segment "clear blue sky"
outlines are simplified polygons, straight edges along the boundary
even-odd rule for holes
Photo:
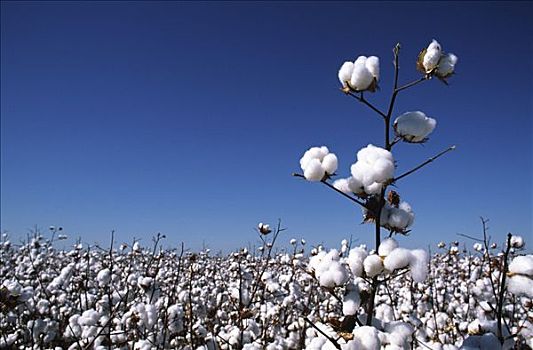
[[[401,240],[406,246],[423,246],[441,240],[457,240],[457,233],[475,234],[480,232],[479,215],[490,219],[490,233],[500,242],[508,231],[524,235],[532,246],[532,95],[533,53],[531,37],[532,2],[341,2],[337,3],[223,2],[1,2],[1,228],[17,240],[35,226],[61,225],[74,238],[80,236],[85,242],[108,242],[109,232],[114,229],[119,242],[141,237],[146,245],[157,231],[167,235],[166,245],[182,242],[196,250],[204,242],[213,249],[232,249],[257,240],[253,229],[259,221],[275,224],[279,217],[288,229],[281,240],[285,243],[294,236],[330,246],[349,236],[372,245],[372,227],[360,225],[360,209],[323,186],[289,176],[299,169],[299,158],[309,146],[326,145],[340,157],[339,174],[347,176],[357,150],[370,143],[383,145],[382,121],[363,106],[340,92],[336,73],[341,64],[362,54],[381,57],[381,89],[370,100],[384,109],[392,82],[392,48],[398,40],[402,44],[400,83],[418,78],[414,62],[419,51],[435,37],[446,50],[459,56],[457,70],[448,87],[434,80],[400,94],[395,114],[420,109],[439,121],[429,143],[422,146],[402,144],[394,149],[400,174],[450,145],[457,144],[457,150],[402,181],[397,190],[413,207],[417,218],[410,237]]]

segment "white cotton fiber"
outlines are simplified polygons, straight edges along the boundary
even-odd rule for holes
[[[365,193],[364,188],[361,182],[356,179],[352,177],[348,177],[348,178],[339,179],[335,181],[334,180],[333,186],[337,189],[344,193],[348,194],[353,193],[360,195]]]
[[[509,265],[509,272],[513,274],[519,274],[528,276],[533,278],[533,255],[524,255],[522,256],[518,256],[513,259]]]
[[[338,165],[338,161],[336,155],[332,153],[328,153],[324,158],[322,162],[322,167],[324,168],[325,172],[329,174],[333,174],[337,169]]]
[[[412,112],[407,112],[401,115],[394,121],[393,126],[397,135],[401,137],[406,141],[415,143],[424,141],[427,137],[436,127],[436,120],[426,116],[426,114],[420,111],[410,111]]]
[[[331,175],[337,170],[338,163],[336,155],[332,153],[331,154],[326,146],[320,147],[313,147],[306,151],[300,160],[300,164],[301,168],[304,172],[304,177],[310,181],[321,181],[326,174]]]
[[[97,275],[97,280],[100,286],[104,286],[108,285],[111,280],[111,272],[107,267],[106,269],[102,269]]]
[[[325,171],[320,162],[318,159],[311,159],[307,164],[307,165],[304,171],[304,175],[307,180],[312,181],[321,181],[325,174]]]
[[[356,314],[359,308],[361,302],[358,287],[355,285],[351,284],[347,286],[347,292],[343,299],[343,315],[347,316]]]
[[[369,326],[363,326],[361,327],[356,327],[353,332],[355,338],[357,338],[360,342],[361,347],[358,349],[363,350],[380,350],[381,344],[378,332],[376,328]]]
[[[383,263],[381,259],[378,255],[374,254],[366,257],[363,264],[365,272],[368,277],[373,277],[379,274],[383,271]]]
[[[423,58],[423,65],[426,70],[426,72],[429,72],[434,69],[437,65],[441,57],[442,50],[440,45],[437,41],[433,39],[433,40],[429,45],[426,50],[426,52]]]
[[[389,271],[394,271],[394,270],[406,267],[410,264],[413,258],[411,251],[407,249],[403,248],[396,248],[389,253],[385,258],[383,263],[385,268]]]
[[[421,249],[417,249],[411,251],[412,258],[411,259],[410,266],[411,274],[413,281],[418,282],[422,282],[426,279],[428,271],[428,255],[426,251]]]
[[[373,78],[372,74],[368,69],[365,64],[362,60],[357,60],[354,64],[351,78],[350,83],[351,87],[357,91],[363,91],[367,89],[371,84],[374,78]]]
[[[455,66],[458,60],[458,57],[452,53],[447,53],[449,54],[442,55],[438,63],[438,66],[436,72],[437,76],[442,77],[440,78],[445,78],[453,74],[454,72]]]
[[[507,283],[507,290],[512,293],[516,295],[524,295],[530,298],[533,298],[533,281],[530,277],[519,275],[515,275],[508,278]]]
[[[519,248],[523,248],[525,244],[524,240],[521,236],[515,235],[514,234],[511,238],[511,247],[521,249]]]
[[[344,62],[340,69],[338,73],[338,77],[343,87],[347,87],[347,81],[348,83],[351,79],[352,74],[354,65],[353,62],[352,62],[346,61],[348,62]]]
[[[357,277],[362,277],[363,273],[363,263],[368,254],[365,249],[364,249],[360,247],[356,247],[356,248],[351,249],[348,256],[348,264],[353,275]]]
[[[365,193],[372,186],[372,190],[374,191],[381,186],[379,185],[394,177],[394,160],[392,154],[388,151],[370,144],[357,152],[357,162],[351,165],[351,169],[352,177],[359,182],[365,187]]]
[[[381,243],[378,249],[378,255],[382,257],[386,257],[388,254],[399,246],[398,242],[393,238],[385,238]]]
[[[376,80],[379,80],[380,69],[379,66],[379,58],[375,56],[371,56],[367,58],[365,62],[365,66],[371,74]]]

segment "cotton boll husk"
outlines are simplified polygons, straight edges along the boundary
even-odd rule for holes
[[[381,346],[381,343],[379,338],[378,331],[376,328],[369,326],[363,326],[361,327],[356,327],[353,332],[355,338],[359,340],[361,347],[358,349],[365,350],[379,350]]]
[[[364,249],[360,247],[356,247],[356,248],[351,249],[348,256],[348,264],[353,275],[357,277],[361,277],[363,273],[363,263],[368,254],[365,249]]]
[[[322,162],[322,166],[327,174],[333,174],[337,170],[338,164],[338,160],[335,154],[331,153],[329,153],[323,158]]]
[[[512,293],[516,295],[524,295],[530,298],[533,298],[533,279],[525,276],[520,275],[516,275],[511,277],[507,281],[507,290]]]
[[[386,257],[391,252],[399,246],[398,242],[393,238],[385,238],[381,243],[378,249],[378,255],[382,257]]]
[[[441,57],[441,47],[439,43],[435,40],[433,38],[433,40],[429,45],[423,58],[423,65],[427,72],[428,72],[435,68],[437,65]]]
[[[324,178],[325,174],[325,171],[322,165],[318,159],[311,159],[307,164],[305,169],[304,172],[304,176],[307,180],[312,181],[320,181]]]
[[[449,54],[444,55],[440,58],[436,72],[437,75],[444,78],[449,76],[454,73],[455,66],[458,60],[458,57],[452,53],[447,53]]]
[[[369,87],[372,82],[374,78],[371,73],[366,67],[364,62],[356,60],[354,63],[352,74],[350,81],[351,87],[357,91],[361,91],[365,90]]]
[[[363,264],[364,264],[364,268],[365,272],[368,277],[373,277],[379,274],[383,271],[383,264],[381,258],[377,255],[373,254],[366,257]]]
[[[397,269],[403,268],[408,266],[412,262],[413,258],[411,251],[407,249],[403,248],[396,248],[389,253],[385,258],[383,264],[386,269],[391,272]]]
[[[343,63],[343,64],[339,70],[338,75],[339,80],[341,83],[343,87],[347,87],[347,83],[351,80],[352,73],[353,71],[354,63],[348,61]]]
[[[520,274],[529,276],[533,278],[533,255],[525,255],[521,256],[518,256],[513,259],[509,265],[509,272],[513,274]]]
[[[365,64],[366,67],[372,75],[376,80],[379,80],[380,69],[379,66],[379,58],[375,56],[371,56],[366,59]]]
[[[421,249],[411,250],[411,256],[412,256],[410,264],[411,275],[413,279],[413,281],[418,282],[422,282],[426,279],[428,270],[428,255],[426,251]]]

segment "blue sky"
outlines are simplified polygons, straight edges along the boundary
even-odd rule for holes
[[[397,191],[412,205],[417,217],[411,234],[400,243],[411,247],[458,239],[457,232],[474,235],[480,232],[479,215],[490,219],[490,234],[500,242],[508,231],[523,235],[532,243],[532,81],[531,2],[290,2],[1,2],[1,228],[17,241],[35,226],[62,225],[72,238],[80,236],[84,242],[107,242],[110,230],[116,230],[117,241],[130,241],[134,236],[147,245],[155,232],[165,233],[167,246],[184,241],[189,248],[199,249],[203,241],[214,250],[230,250],[257,240],[253,229],[259,221],[275,224],[280,217],[287,230],[282,237],[283,244],[293,237],[330,246],[351,235],[360,242],[372,244],[372,227],[361,225],[360,209],[323,186],[289,176],[299,169],[299,158],[309,146],[326,145],[340,157],[339,175],[346,176],[358,150],[370,143],[383,145],[382,121],[363,106],[340,92],[336,73],[341,64],[360,55],[378,55],[381,60],[381,90],[369,98],[383,109],[388,101],[392,80],[392,47],[401,42],[400,83],[416,80],[415,60],[419,51],[435,37],[446,51],[458,54],[457,72],[447,87],[435,79],[400,94],[394,115],[410,110],[422,110],[439,121],[430,141],[425,146],[401,144],[393,151],[400,174],[450,145],[457,144],[457,150],[400,182]]]

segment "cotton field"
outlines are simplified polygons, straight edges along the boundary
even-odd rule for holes
[[[39,349],[389,349],[525,349],[533,347],[533,256],[524,254],[524,243],[521,237],[512,235],[511,246],[498,247],[477,243],[465,248],[457,242],[436,246],[429,260],[427,251],[403,249],[395,238],[384,239],[376,252],[343,240],[338,247],[309,246],[304,240],[288,239],[281,229],[273,230],[262,223],[257,230],[263,244],[255,251],[241,250],[224,256],[211,254],[208,250],[194,253],[182,249],[167,250],[160,248],[160,235],[149,248],[136,242],[107,248],[77,244],[71,250],[57,250],[52,240],[36,234],[27,244],[15,245],[4,235],[1,243],[0,348]],[[369,319],[365,310],[370,297],[373,283],[376,288],[374,315]],[[276,241],[287,240],[291,249],[277,250]],[[506,288],[500,288],[503,277]]]

